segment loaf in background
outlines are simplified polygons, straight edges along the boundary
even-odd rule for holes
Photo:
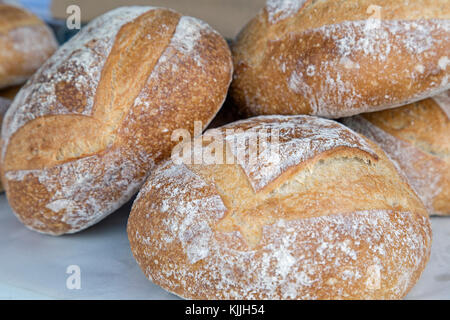
[[[34,15],[22,8],[0,3],[0,88],[20,84],[26,81],[54,52],[58,46],[55,38],[51,30],[44,22]]]
[[[249,115],[274,114],[308,114],[331,118],[336,118],[396,107],[436,95],[450,88],[450,1],[446,0],[295,0],[268,0],[265,8],[241,31],[233,47],[235,73],[231,91],[232,96],[242,113]]]
[[[388,155],[404,172],[410,183],[424,203],[430,214],[443,215],[450,215],[450,102],[449,91],[440,95],[405,106],[389,110],[365,114],[343,119],[344,124],[378,143]]]
[[[2,147],[1,151],[2,177],[8,200],[15,214],[30,229],[53,235],[76,232],[91,226],[117,209],[136,193],[155,164],[170,155],[171,149],[178,142],[171,140],[172,132],[179,127],[193,133],[194,121],[201,121],[205,128],[221,107],[226,95],[232,74],[231,53],[225,40],[207,24],[194,18],[185,16],[168,9],[148,7],[122,7],[107,13],[91,22],[56,52],[19,92],[5,117],[2,130]]]

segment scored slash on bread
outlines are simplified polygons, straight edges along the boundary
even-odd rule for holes
[[[276,148],[280,153],[277,164],[280,170],[263,170],[267,167],[274,168],[273,158],[262,150],[257,162],[247,167],[237,155],[233,164],[175,164],[170,159],[155,167],[134,202],[127,229],[132,251],[138,263],[148,278],[165,289],[184,298],[202,299],[390,299],[403,297],[418,279],[429,257],[431,242],[431,228],[426,209],[392,163],[378,146],[337,122],[306,116],[265,116],[236,122],[217,129],[225,133],[227,129],[235,129],[238,135],[244,135],[254,129],[278,129],[280,136]],[[238,140],[246,151],[250,148],[248,140]],[[227,143],[237,137],[230,133],[224,139]]]
[[[242,30],[233,46],[235,73],[231,91],[232,98],[245,115],[278,114],[307,114],[336,118],[396,107],[435,95],[450,88],[449,78],[450,64],[450,2],[446,0],[393,1],[389,0],[269,0],[267,6]],[[379,17],[372,17],[367,9],[375,7],[380,8]]]

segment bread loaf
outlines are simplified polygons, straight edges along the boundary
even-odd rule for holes
[[[57,42],[51,30],[36,16],[21,8],[5,4],[0,3],[0,88],[25,82],[53,53],[57,47]]]
[[[172,131],[180,127],[193,132],[194,121],[201,121],[205,128],[219,109],[225,98],[232,75],[231,53],[225,40],[204,22],[167,9],[147,7],[124,7],[112,11],[94,20],[54,54],[20,91],[6,115],[2,132],[3,145],[1,150],[2,176],[8,199],[13,211],[26,226],[34,230],[54,235],[77,232],[90,226],[117,209],[135,194],[154,165],[169,155],[174,144],[171,140]]]
[[[404,297],[418,279],[429,257],[431,242],[430,222],[423,204],[379,147],[372,142],[334,121],[307,116],[264,116],[236,122],[205,133],[203,153],[210,147],[211,137],[217,137],[218,146],[225,145],[229,160],[223,164],[178,162],[178,158],[167,160],[153,170],[134,202],[127,228],[131,249],[139,265],[149,279],[163,288],[184,298],[201,299],[391,299]],[[251,156],[257,145],[257,157]]]
[[[450,88],[449,78],[450,70],[450,1],[445,0],[268,0],[266,6],[240,33],[233,48],[235,71],[231,92],[236,103],[246,115],[275,114],[307,114],[333,118],[343,117],[400,106],[438,94]]]
[[[424,203],[430,214],[445,215],[450,215],[450,102],[449,91],[441,95],[402,107],[373,113],[360,115],[344,119],[344,124],[366,136],[379,144],[383,149],[398,165],[406,175],[410,183]]]

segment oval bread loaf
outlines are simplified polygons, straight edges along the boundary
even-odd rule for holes
[[[450,97],[448,91],[438,96],[395,109],[360,115],[344,119],[343,123],[378,143],[383,149],[398,165],[404,172],[410,183],[424,203],[430,214],[445,215],[450,215]]]
[[[307,114],[336,118],[395,107],[433,96],[450,88],[449,78],[450,70],[450,0],[440,0],[268,0],[266,6],[241,32],[233,48],[235,71],[231,92],[236,103],[246,115],[275,114]]]
[[[417,281],[429,257],[431,242],[430,222],[423,204],[379,147],[337,122],[308,116],[263,116],[233,123],[215,130],[208,130],[203,137],[212,144],[210,137],[218,137],[216,146],[225,145],[228,160],[223,162],[193,164],[169,160],[165,161],[152,172],[135,201],[129,218],[127,230],[132,251],[139,265],[149,279],[163,288],[184,298],[201,299],[391,299],[403,297]],[[205,143],[202,151],[207,153],[210,144]],[[257,157],[251,152],[256,145],[258,150]]]
[[[94,20],[57,51],[20,91],[6,114],[2,131],[3,143],[1,153],[3,180],[9,202],[16,215],[28,227],[37,231],[55,235],[80,231],[99,221],[129,200],[142,184],[154,164],[169,155],[174,144],[171,140],[171,132],[179,127],[193,132],[194,121],[201,121],[205,128],[220,108],[225,98],[232,75],[231,53],[225,40],[207,24],[194,18],[181,15],[168,9],[145,7],[124,7],[112,11]]]
[[[21,8],[5,4],[0,4],[0,88],[25,82],[54,52],[57,48],[57,42],[52,32],[48,26],[36,16]]]

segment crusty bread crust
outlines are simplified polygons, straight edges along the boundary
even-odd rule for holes
[[[172,147],[171,132],[181,127],[193,132],[194,121],[200,121],[206,126],[218,111],[224,99],[231,79],[232,69],[231,53],[224,39],[205,23],[167,9],[147,7],[124,7],[112,11],[96,19],[83,29],[71,40],[58,50],[20,91],[5,118],[2,134],[2,176],[9,202],[17,216],[25,225],[34,230],[55,235],[80,231],[99,221],[125,203],[140,187],[152,166],[169,155]]]
[[[57,47],[57,42],[51,30],[39,18],[25,10],[14,6],[4,4],[0,4],[0,88],[19,84],[24,82],[53,54]]]
[[[398,165],[406,175],[410,183],[424,203],[430,214],[443,215],[450,215],[450,104],[449,91],[438,96],[395,109],[366,114],[344,119],[344,124],[366,136],[379,144],[383,149]]]
[[[414,1],[400,0],[268,0],[267,5],[240,33],[233,48],[235,72],[231,93],[236,103],[245,115],[276,114],[307,114],[336,118],[396,107],[426,98],[449,89],[450,55],[450,2],[446,0],[418,0]],[[372,16],[372,10],[380,9],[380,16]]]
[[[239,138],[246,136],[250,139],[254,130],[279,130],[279,139],[263,145],[257,162],[245,162],[234,153],[234,164],[175,164],[170,160],[165,161],[152,172],[134,203],[127,228],[131,249],[139,265],[148,278],[165,289],[182,297],[194,299],[393,299],[403,297],[417,281],[429,258],[431,242],[430,222],[425,208],[417,196],[378,146],[337,122],[308,116],[266,116],[236,122],[218,129],[223,134],[230,129],[237,130],[223,138],[227,145],[233,141],[248,151],[252,144]],[[278,157],[265,151],[277,146],[279,152]]]

